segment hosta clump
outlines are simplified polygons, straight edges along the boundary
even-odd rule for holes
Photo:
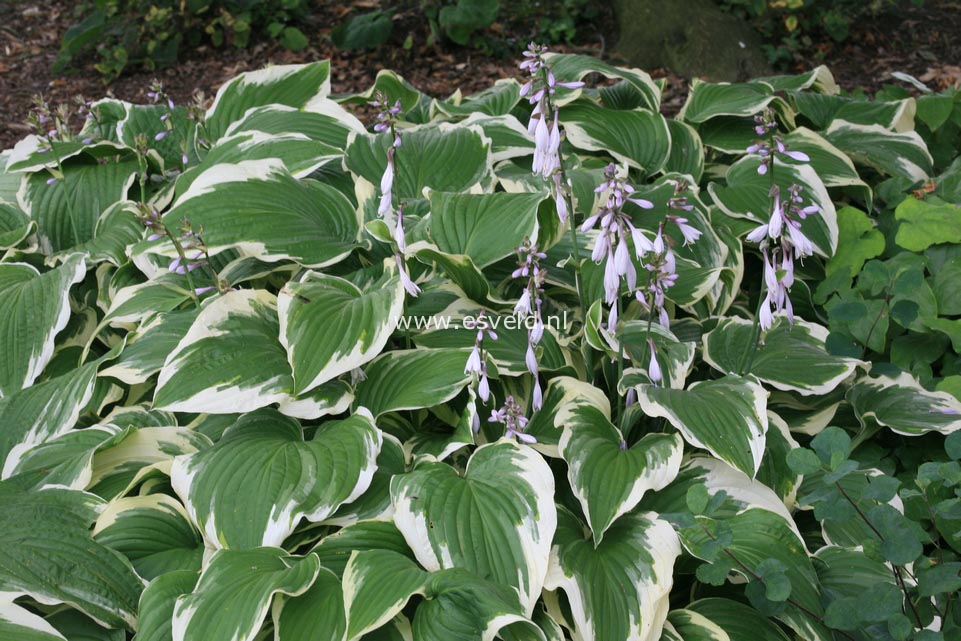
[[[35,134],[0,156],[0,291],[3,297],[0,385],[0,638],[210,641],[368,639],[590,639],[600,641],[683,639],[952,639],[959,633],[961,368],[957,350],[958,294],[958,108],[956,96],[842,98],[827,69],[739,84],[694,83],[677,119],[660,115],[660,86],[645,73],[577,55],[556,55],[534,45],[519,75],[475,95],[433,99],[387,70],[363,94],[331,96],[329,63],[273,67],[234,78],[203,108],[170,104],[157,87],[156,104],[134,105],[110,99],[80,104],[83,128],[71,129],[70,113],[41,105]],[[372,102],[379,115],[365,124],[348,107]]]

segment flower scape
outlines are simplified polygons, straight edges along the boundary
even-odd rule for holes
[[[632,641],[949,640],[961,637],[961,355],[961,161],[961,103],[956,92],[843,96],[827,68],[733,84],[694,81],[677,117],[661,115],[661,84],[645,72],[530,43],[512,77],[470,96],[430,97],[390,70],[380,71],[365,94],[332,95],[328,61],[247,72],[224,84],[213,99],[178,105],[156,84],[145,106],[109,99],[54,106],[38,100],[30,134],[0,159],[0,640],[274,641]]]

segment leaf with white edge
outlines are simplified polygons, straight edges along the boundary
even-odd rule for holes
[[[151,581],[141,594],[139,605],[140,616],[136,641],[172,641],[172,619],[175,605],[178,598],[192,592],[198,581],[199,573],[195,571],[182,570],[164,574]]]
[[[248,110],[242,119],[231,124],[226,133],[227,136],[246,131],[256,131],[271,134],[296,133],[304,135],[313,140],[327,144],[341,150],[345,149],[351,132],[366,132],[364,125],[352,114],[335,102],[327,98],[315,98],[301,109],[279,104],[272,104]]]
[[[249,550],[218,550],[209,560],[193,592],[178,598],[173,612],[172,641],[253,641],[267,615],[273,596],[278,593],[293,596],[304,594],[313,583],[322,568],[316,555],[293,556],[281,549],[272,547],[261,547]]]
[[[346,382],[338,379],[322,384],[308,393],[286,399],[279,403],[278,410],[285,415],[306,420],[313,420],[328,415],[335,415],[345,412],[350,406],[354,399],[353,388]]]
[[[387,550],[370,550],[354,553],[347,564],[343,577],[343,588],[347,625],[346,641],[352,641],[385,624],[402,610],[410,598],[416,594],[423,595],[430,575],[406,556]]]
[[[188,308],[154,315],[143,322],[129,338],[118,358],[108,367],[99,372],[99,376],[116,378],[129,385],[144,383],[152,376],[161,370],[166,359],[174,350],[187,333],[199,314],[197,308]]]
[[[0,361],[0,399],[33,384],[53,356],[55,338],[66,326],[70,316],[69,293],[72,286],[84,278],[86,266],[83,257],[78,254],[68,259],[61,267],[42,273],[27,263],[0,263],[0,298],[4,303],[5,312],[0,319],[0,332],[3,342],[0,346],[3,357]]]
[[[409,473],[395,476],[391,483],[391,494],[394,505],[394,520],[421,564],[431,572],[443,568],[460,567],[517,589],[525,612],[530,614],[543,586],[551,542],[556,524],[553,475],[543,458],[531,448],[503,439],[475,450],[462,478],[450,465],[442,463],[426,463]]]
[[[770,329],[763,334],[764,343],[758,344],[746,374],[750,374],[780,390],[797,392],[804,396],[827,394],[853,375],[858,366],[867,367],[864,362],[830,354],[825,347],[828,331],[826,327],[798,319],[791,325],[785,316],[778,316]],[[751,321],[738,318],[726,318],[703,337],[704,360],[719,372],[730,374],[738,373],[745,364],[746,355],[751,353],[753,342]]]
[[[138,211],[133,201],[123,200],[108,207],[98,219],[92,238],[69,249],[51,256],[49,261],[61,261],[69,259],[74,253],[81,253],[91,265],[104,262],[119,266],[127,261],[127,248],[139,241],[143,235],[144,225],[137,219]]]
[[[649,174],[657,172],[667,162],[671,152],[671,136],[667,121],[660,113],[643,110],[624,111],[608,109],[587,100],[579,100],[564,106],[560,111],[560,119],[568,140],[574,147],[591,151],[605,151],[620,161]]]
[[[42,489],[46,487],[60,487],[68,489],[81,490],[86,489],[92,476],[93,457],[96,452],[110,447],[122,441],[130,431],[113,425],[105,425],[70,431],[57,438],[38,445],[27,451],[19,460],[10,473],[4,476],[24,488]]]
[[[396,150],[393,192],[395,205],[401,199],[422,198],[425,186],[435,191],[464,192],[488,180],[491,173],[490,143],[479,126],[454,126],[450,122],[402,130],[402,146]],[[373,185],[379,185],[387,163],[386,152],[393,139],[388,132],[375,135],[356,135],[346,149],[345,163],[347,168]]]
[[[328,569],[321,567],[315,581],[307,591],[296,597],[275,597],[272,612],[276,640],[281,641],[289,640],[300,641],[341,641],[346,631],[344,596],[340,578]]]
[[[526,127],[513,115],[495,116],[489,116],[479,113],[473,113],[464,121],[464,125],[476,125],[482,129],[491,142],[492,162],[496,164],[504,160],[531,155],[534,149],[534,143],[532,135],[528,132]],[[504,187],[507,191],[512,192],[516,190]]]
[[[696,130],[685,122],[673,119],[667,121],[671,142],[670,153],[663,170],[692,176],[695,181],[699,181],[704,171],[704,146],[701,139]]]
[[[46,620],[70,641],[125,641],[127,637],[126,632],[121,629],[106,629],[98,624],[82,613],[74,609],[63,608],[47,616]]]
[[[375,417],[394,411],[433,407],[452,399],[466,386],[471,378],[463,372],[470,351],[461,349],[415,349],[411,350],[394,350],[382,354],[364,367],[366,378],[357,385],[354,407],[367,407]]]
[[[0,639],[22,641],[66,641],[68,640],[45,619],[16,604],[13,600],[14,595],[0,594]]]
[[[647,73],[637,68],[616,67],[591,56],[575,54],[548,53],[545,57],[555,77],[562,82],[579,81],[591,73],[598,73],[609,79],[619,78],[625,81],[637,91],[646,108],[653,111],[660,111],[661,92],[657,85]],[[579,96],[583,90],[557,87],[556,104],[563,105]]]
[[[489,116],[500,116],[509,114],[520,100],[520,86],[518,82],[511,78],[497,80],[491,87],[475,93],[470,94],[467,98],[461,99],[459,92],[444,101],[433,101],[431,109],[449,117],[467,116],[477,113]]]
[[[251,411],[286,399],[293,383],[286,353],[278,338],[279,324],[274,296],[265,290],[241,290],[229,292],[207,303],[182,340],[168,356],[160,372],[154,398],[154,407],[171,411],[222,413],[233,413]]]
[[[203,539],[190,522],[186,511],[177,500],[165,494],[118,498],[111,502],[99,516],[94,528],[93,535],[96,541],[119,552],[128,558],[139,575],[149,581],[169,572],[184,570],[199,571],[204,550]]]
[[[807,216],[801,223],[801,230],[813,243],[816,254],[826,257],[833,255],[837,247],[838,233],[836,210],[824,184],[810,164],[796,165],[781,164],[775,170],[775,181],[784,195],[791,184],[801,185],[805,206],[813,205],[819,208],[818,213]],[[769,176],[756,173],[759,163],[757,156],[749,155],[732,164],[725,177],[726,187],[713,182],[707,187],[711,196],[724,213],[736,218],[747,218],[758,224],[768,222],[770,217],[770,200],[771,180]]]
[[[764,109],[774,98],[774,91],[770,85],[760,82],[731,84],[727,83],[710,83],[695,79],[692,83],[685,103],[678,115],[679,119],[692,123],[701,123],[718,116],[737,116],[746,117],[755,115]]]
[[[25,178],[18,194],[18,203],[21,209],[37,223],[41,247],[45,253],[64,251],[93,239],[101,216],[110,207],[119,201],[125,200],[129,189],[135,180],[138,169],[138,162],[129,156],[120,160],[101,164],[91,159],[90,163],[78,164],[74,163],[64,166],[64,176],[51,184],[46,184],[51,175],[45,172],[34,173]]]
[[[400,319],[405,299],[403,286],[391,262],[385,264],[385,277],[362,289],[350,281],[339,277],[309,271],[285,285],[278,295],[279,334],[281,342],[286,350],[293,374],[293,393],[301,394],[365,364],[381,353]]]
[[[667,389],[650,385],[637,385],[638,402],[647,416],[666,418],[684,437],[693,446],[706,449],[715,456],[729,463],[753,478],[760,466],[764,451],[768,422],[766,412],[767,393],[756,380],[730,375],[718,379],[695,382],[686,390]]]
[[[5,507],[0,514],[0,592],[25,593],[46,604],[68,603],[108,627],[135,627],[137,600],[144,585],[124,557],[91,539],[89,528],[102,504],[101,500],[90,494],[68,490],[52,489],[25,492],[6,482],[0,482],[0,503]]]
[[[784,419],[769,409],[768,413],[769,427],[766,437],[765,455],[757,475],[757,481],[772,489],[789,509],[793,508],[798,488],[802,480],[802,476],[793,471],[787,461],[790,452],[801,447],[795,439]]]
[[[275,104],[298,108],[304,107],[314,99],[327,96],[330,92],[330,65],[329,60],[301,65],[279,65],[240,74],[220,87],[212,105],[207,111],[204,123],[207,134],[212,141],[219,139],[231,124],[242,119],[250,109]]]
[[[740,602],[729,599],[716,597],[700,599],[691,603],[685,608],[689,611],[697,613],[705,617],[722,629],[732,641],[755,641],[760,638],[769,641],[789,641],[788,637],[783,630],[757,610]]]
[[[376,459],[376,467],[369,488],[358,498],[352,502],[343,505],[330,517],[324,520],[324,524],[344,526],[367,520],[392,518],[393,509],[390,496],[390,481],[393,476],[406,472],[406,457],[403,444],[394,436],[384,433],[382,445]]]
[[[546,641],[544,633],[524,615],[524,611],[515,591],[505,585],[484,579],[460,568],[453,568],[430,574],[425,590],[426,599],[417,609],[412,626],[413,638],[423,641],[492,641],[496,638],[530,641]]]
[[[96,382],[98,362],[90,362],[59,377],[48,380],[0,399],[0,424],[3,428],[0,432],[0,479],[8,476],[16,466],[23,454],[37,445],[57,437],[71,429],[77,421],[81,412],[91,400]]]
[[[785,135],[783,139],[788,148],[794,151],[799,151],[808,155],[810,164],[827,187],[837,187],[856,188],[862,195],[862,199],[870,208],[871,200],[871,189],[860,177],[851,159],[843,152],[820,135],[804,127],[800,127]],[[793,163],[798,162],[786,157],[785,162]]]
[[[0,198],[0,249],[5,250],[17,246],[35,231],[36,225],[16,204],[4,202]]]
[[[887,427],[896,433],[908,436],[916,436],[933,431],[948,434],[961,429],[961,402],[949,393],[941,391],[932,392],[925,390],[911,374],[902,373],[896,377],[885,376],[860,378],[849,390],[846,397],[862,425],[867,428],[874,424]]]
[[[432,239],[440,250],[450,254],[462,254],[470,256],[476,266],[482,269],[501,259],[514,254],[527,237],[533,242],[537,243],[537,210],[546,195],[539,193],[517,193],[463,194],[444,192],[430,192],[430,231]]]
[[[363,494],[371,484],[382,439],[368,412],[362,410],[348,419],[323,423],[310,441],[305,441],[299,422],[267,409],[242,416],[211,449],[175,459],[171,473],[171,484],[204,534],[207,546],[245,549],[263,545],[279,546],[303,517],[314,523],[328,517],[342,504],[351,502]]]
[[[583,407],[590,407],[595,409],[609,421],[611,416],[610,402],[606,394],[600,389],[588,383],[569,376],[560,376],[550,379],[544,392],[543,404],[540,410],[534,413],[524,431],[538,440],[532,445],[537,450],[551,457],[560,457],[558,445],[562,437],[564,428],[571,413]]]
[[[311,552],[319,557],[323,566],[338,576],[342,577],[350,558],[354,552],[367,550],[390,551],[409,557],[413,560],[414,556],[407,544],[405,539],[392,520],[370,520],[351,524],[323,538]]]
[[[359,221],[350,200],[333,186],[312,180],[297,180],[289,174],[280,159],[266,158],[212,166],[195,178],[189,188],[164,215],[165,224],[175,229],[185,217],[195,229],[204,228],[203,239],[209,253],[213,255],[228,249],[235,249],[243,256],[255,257],[267,262],[291,260],[308,267],[320,267],[340,261],[355,248],[359,231]],[[159,241],[150,248],[171,252],[168,241]]]
[[[114,292],[102,324],[116,327],[132,323],[136,324],[157,313],[173,311],[192,297],[185,277],[177,274],[164,274],[149,281],[125,286]]]
[[[919,135],[913,131],[898,133],[893,132],[880,125],[860,125],[840,120],[834,120],[823,135],[833,145],[847,154],[856,162],[867,165],[886,175],[903,177],[913,181],[926,180],[933,170],[933,161],[925,143]]]
[[[718,625],[703,615],[686,609],[672,610],[668,616],[668,621],[675,634],[685,641],[731,641],[726,632]]]
[[[644,383],[648,381],[646,372],[652,357],[656,360],[663,379],[670,388],[683,389],[687,377],[693,365],[695,349],[695,344],[691,342],[682,342],[668,329],[654,323],[649,324],[645,321],[627,321],[620,326],[616,337],[611,337],[615,346],[617,340],[623,341],[625,353],[639,367],[644,369]],[[619,386],[625,388],[637,384],[636,375],[628,369]],[[654,346],[653,355],[647,341],[649,339]],[[599,328],[607,336],[606,330]]]
[[[495,306],[499,303],[491,297],[491,284],[483,273],[473,262],[469,256],[448,254],[437,250],[434,246],[424,242],[420,242],[408,248],[418,260],[428,265],[439,267],[442,271],[456,286],[460,287],[468,298],[484,306]]]
[[[774,558],[784,566],[785,574],[791,585],[790,597],[794,603],[788,604],[784,610],[775,616],[797,632],[800,637],[814,641],[828,641],[834,638],[822,622],[823,610],[820,599],[818,578],[802,542],[798,540],[783,517],[761,508],[752,507],[722,521],[731,536],[730,541],[723,546],[752,572],[765,560]],[[681,530],[680,537],[685,548],[695,557],[705,559],[713,555],[715,543],[706,527],[695,526]],[[735,564],[732,570],[748,579],[752,579],[741,566]],[[697,517],[699,524],[707,520],[703,517]]]
[[[647,491],[659,491],[673,481],[679,470],[684,443],[678,434],[648,434],[629,447],[620,432],[601,411],[588,405],[574,409],[566,415],[564,432],[559,445],[561,455],[568,464],[568,478],[572,489],[588,519],[596,544],[600,544],[608,527],[622,515],[634,509]]]
[[[219,165],[231,165],[242,162],[275,158],[280,160],[289,173],[296,178],[303,178],[308,176],[319,167],[342,157],[342,150],[324,143],[313,140],[303,134],[295,133],[270,134],[259,131],[245,131],[222,138],[209,150],[200,163],[190,166],[178,179],[175,186],[177,196],[182,197],[197,178],[203,175],[206,170]]]
[[[803,73],[790,75],[781,75],[759,78],[759,80],[779,91],[785,91],[809,89],[820,94],[835,95],[839,93],[840,89],[828,67],[821,65]]]
[[[558,512],[558,530],[553,542],[545,590],[563,590],[569,603],[575,637],[584,641],[652,641],[658,639],[669,608],[669,596],[673,583],[674,564],[681,551],[677,536],[670,524],[657,518],[655,513],[630,513],[617,520],[608,530],[603,541],[595,547],[585,526],[568,510],[561,508]]]

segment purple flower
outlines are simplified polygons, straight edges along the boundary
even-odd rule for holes
[[[652,383],[657,384],[663,380],[662,372],[656,357],[656,349],[652,340],[648,339],[648,344],[650,352],[650,358],[648,372],[649,377]]]
[[[499,409],[493,410],[487,422],[498,423],[505,425],[505,435],[509,438],[515,438],[519,441],[527,444],[536,443],[536,438],[531,435],[524,433],[528,420],[524,415],[521,407],[517,404],[512,396],[508,396],[503,406]]]
[[[170,132],[165,130],[158,133],[154,136],[154,140],[156,141],[160,141],[167,137],[168,136]]]
[[[421,290],[411,279],[407,271],[403,260],[400,254],[394,253],[395,261],[398,268],[399,276],[402,284],[407,293],[412,297],[416,297],[420,294]]]
[[[203,287],[197,288],[194,291],[195,295],[199,296],[205,293],[216,290],[216,286],[207,286]]]

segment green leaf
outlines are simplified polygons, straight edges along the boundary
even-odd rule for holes
[[[855,124],[836,118],[824,133],[824,137],[835,146],[845,152],[856,162],[869,166],[886,175],[903,177],[913,181],[926,180],[931,173],[933,161],[922,138],[914,131],[895,133],[878,124],[864,125]]]
[[[370,550],[353,553],[344,572],[343,583],[344,601],[347,619],[347,641],[356,639],[381,626],[400,613],[411,597],[416,594],[423,595],[430,575],[406,556],[387,550]]]
[[[151,581],[141,595],[139,606],[140,615],[136,641],[173,641],[173,614],[177,598],[192,592],[197,583],[199,573],[195,571],[183,570],[164,574]]]
[[[856,276],[860,271],[865,262],[882,254],[885,244],[884,235],[875,228],[875,224],[865,213],[854,207],[844,207],[837,211],[838,227],[839,231],[837,252],[825,263],[825,274],[829,277],[835,273],[847,271],[849,278]]]
[[[774,98],[774,93],[770,85],[761,82],[733,84],[727,83],[709,83],[695,79],[692,83],[686,101],[677,118],[692,123],[701,123],[718,116],[753,116],[765,108]]]
[[[759,344],[754,352],[747,374],[752,374],[762,381],[780,390],[797,392],[803,395],[823,395],[832,391],[853,374],[860,361],[829,354],[825,348],[828,330],[820,325],[796,319],[792,326],[784,316],[779,316],[772,327],[763,335],[763,344]],[[751,352],[754,341],[752,323],[744,319],[728,318],[720,322],[715,329],[703,337],[704,360],[711,366],[724,373],[737,373],[743,365],[747,354]]]
[[[672,641],[676,638],[685,641],[729,641],[729,638],[721,627],[703,615],[686,609],[672,610],[668,615],[665,625],[665,634],[661,637],[661,641]]]
[[[588,383],[569,376],[559,376],[550,379],[544,392],[542,408],[532,415],[525,429],[526,434],[536,437],[537,441],[532,447],[552,457],[560,456],[558,445],[562,437],[566,418],[570,412],[583,407],[590,407],[595,409],[609,421],[611,416],[610,401],[602,390]]]
[[[671,136],[666,119],[658,113],[645,110],[628,111],[607,109],[587,100],[580,100],[566,105],[559,110],[561,122],[567,135],[567,139],[574,147],[590,151],[604,151],[620,161],[649,174],[655,173],[664,166],[671,154]]]
[[[955,593],[961,589],[961,563],[957,562],[943,563],[918,572],[919,593],[922,598],[944,593]]]
[[[394,477],[391,483],[391,494],[395,510],[394,519],[421,565],[433,572],[442,568],[460,567],[517,589],[525,612],[531,612],[543,585],[551,542],[556,524],[553,475],[541,456],[530,448],[503,439],[498,442],[480,447],[473,453],[463,477],[445,463],[424,463],[412,472]]]
[[[3,357],[0,361],[0,399],[33,384],[53,356],[55,337],[65,328],[70,317],[69,292],[72,286],[82,280],[85,274],[85,263],[82,256],[74,255],[58,268],[44,273],[25,263],[0,263],[0,297],[4,302],[5,312],[0,320],[0,334],[3,338],[2,349]]]
[[[753,379],[727,375],[720,379],[696,382],[687,390],[666,389],[650,385],[640,385],[636,387],[639,405],[648,416],[666,418],[692,446],[705,449],[753,478],[760,466],[764,451],[768,421],[765,408],[767,394],[761,385]]]
[[[160,372],[154,398],[154,407],[174,411],[225,413],[245,412],[286,400],[293,384],[286,353],[278,338],[279,326],[274,296],[265,290],[237,290],[211,300],[205,306],[175,350],[169,354]]]
[[[660,491],[675,479],[680,466],[683,443],[679,435],[649,434],[628,448],[620,432],[600,410],[590,406],[576,407],[563,417],[564,432],[559,445],[561,455],[568,464],[568,477],[572,489],[588,519],[596,543],[601,543],[606,529],[619,517],[635,508],[647,491]]]
[[[609,528],[603,540],[595,547],[585,526],[568,510],[561,508],[558,512],[558,527],[551,553],[551,558],[545,588],[549,590],[563,590],[569,604],[576,638],[599,641],[628,641],[658,638],[673,582],[674,563],[681,551],[677,536],[671,526],[653,513],[631,513],[622,517]]]
[[[693,176],[695,181],[700,181],[704,168],[704,146],[698,133],[689,125],[681,121],[672,119],[667,121],[671,140],[670,154],[664,166],[664,171]]]
[[[47,603],[69,603],[98,622],[109,627],[136,627],[137,600],[143,585],[127,561],[118,553],[94,541],[90,536],[89,526],[102,502],[97,498],[87,493],[58,489],[25,492],[4,481],[0,485],[0,500],[5,508],[0,514],[0,592],[24,593]]]
[[[278,158],[267,158],[214,166],[197,176],[189,188],[164,215],[164,224],[175,230],[183,219],[188,219],[195,230],[202,228],[205,245],[212,256],[227,249],[235,249],[243,256],[255,257],[267,262],[291,260],[308,267],[320,267],[338,262],[355,248],[359,231],[359,221],[350,200],[333,186],[311,180],[298,181],[291,176]],[[170,254],[173,250],[167,241],[158,241],[150,248]]]
[[[382,438],[370,415],[362,411],[347,419],[324,423],[310,441],[305,441],[299,422],[267,409],[242,416],[212,448],[175,459],[171,472],[171,484],[202,531],[208,546],[247,549],[263,545],[279,546],[303,517],[312,522],[320,521],[332,514],[341,504],[353,501],[367,490],[374,472]]]
[[[910,436],[920,435],[932,431],[948,434],[961,428],[961,402],[946,392],[927,392],[910,374],[902,373],[898,377],[883,376],[875,378],[864,377],[856,382],[847,393],[847,399],[862,425],[867,426],[875,422],[899,434]]]
[[[551,70],[559,82],[579,81],[589,74],[597,73],[609,79],[622,79],[636,90],[644,106],[651,111],[660,111],[661,91],[649,74],[638,68],[617,67],[587,55],[549,53],[544,56]],[[583,93],[583,89],[569,89],[557,86],[555,104],[563,105],[575,99]]]
[[[164,493],[114,499],[99,517],[93,532],[96,541],[121,553],[129,559],[139,575],[149,581],[169,572],[184,570],[199,571],[204,550],[203,539],[190,522],[186,511],[178,501]]]
[[[92,475],[92,464],[95,453],[113,446],[122,441],[129,432],[114,425],[96,426],[81,430],[72,430],[55,439],[37,445],[26,452],[5,476],[24,488],[42,489],[46,487],[59,487],[77,490],[82,490],[86,488]]]
[[[123,382],[131,385],[145,382],[152,376],[161,370],[166,359],[174,350],[187,333],[199,314],[196,307],[153,315],[139,326],[136,331],[128,335],[128,339],[121,354],[111,365],[100,372],[100,376],[116,378]]]
[[[384,353],[364,367],[366,378],[357,385],[354,407],[367,407],[376,418],[392,411],[433,407],[449,400],[455,396],[466,386],[470,379],[463,371],[469,352],[461,349],[417,349],[413,350],[395,350]]]
[[[275,634],[278,639],[293,639],[299,641],[327,641],[331,639],[342,639],[346,631],[344,597],[340,577],[322,566],[313,584],[306,592],[295,597],[275,597],[272,615],[274,622]]]
[[[693,602],[686,606],[686,610],[698,613],[705,617],[722,629],[732,641],[754,641],[761,638],[767,641],[789,641],[787,635],[775,624],[756,610],[740,602],[724,598],[705,598]]]
[[[4,595],[0,600],[0,638],[21,641],[68,641],[65,637],[45,619],[20,606],[13,601],[14,595]]]
[[[212,641],[217,640],[252,641],[256,636],[266,616],[273,596],[279,593],[294,596],[304,593],[313,583],[321,569],[318,558],[311,554],[301,557],[290,555],[278,548],[262,547],[244,551],[220,550],[213,554],[192,593],[178,598],[173,613],[173,641]]]
[[[482,269],[501,259],[514,254],[527,237],[533,242],[537,242],[537,215],[538,207],[545,197],[543,193],[518,193],[462,194],[433,191],[430,195],[430,231],[432,239],[440,250],[450,254],[461,254],[470,256],[476,266]]]
[[[389,263],[386,276],[363,290],[345,279],[309,271],[285,285],[278,296],[279,336],[286,350],[293,374],[293,392],[301,394],[365,364],[382,351],[401,318],[405,298],[404,287]]]
[[[334,101],[324,98],[316,98],[301,109],[277,104],[273,104],[251,109],[240,120],[233,123],[226,132],[227,137],[245,131],[273,134],[284,134],[295,133],[302,134],[310,139],[341,150],[345,149],[351,132],[364,132],[365,128],[357,118]]]
[[[392,12],[379,10],[353,15],[331,31],[331,38],[336,46],[342,50],[350,50],[370,48],[375,48],[387,42],[392,31]]]
[[[353,553],[367,550],[392,551],[413,559],[413,555],[403,536],[391,520],[369,520],[348,525],[323,538],[311,552],[320,558],[323,567],[329,569],[339,577],[343,576],[348,562]]]
[[[330,91],[330,65],[329,60],[301,65],[278,65],[240,74],[221,86],[217,93],[213,105],[206,111],[205,128],[211,142],[219,139],[231,124],[245,116],[248,110],[270,104],[278,104],[298,108],[304,107],[314,99],[326,97]]]
[[[31,234],[36,228],[36,224],[30,220],[26,214],[15,204],[0,201],[0,249],[6,250],[17,246]]]
[[[895,209],[895,219],[901,221],[894,241],[901,247],[910,251],[918,252],[926,250],[930,246],[941,243],[961,243],[961,206],[936,200],[924,201],[909,197],[904,199]]]

